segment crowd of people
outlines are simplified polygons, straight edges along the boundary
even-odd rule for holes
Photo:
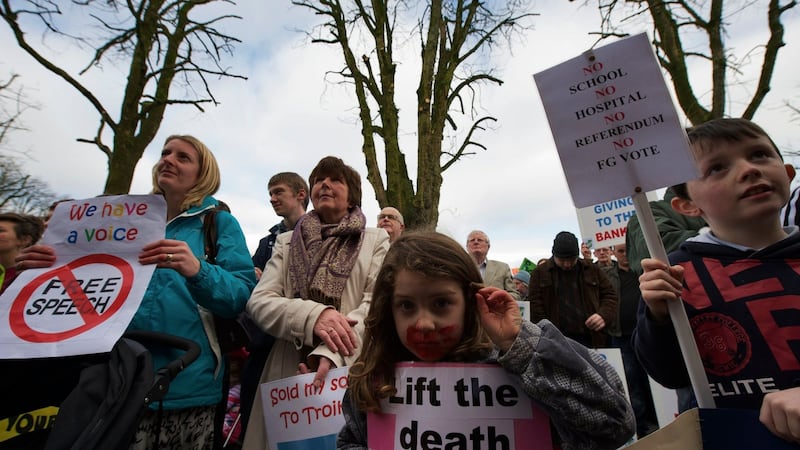
[[[381,412],[381,400],[393,394],[394,366],[401,361],[498,363],[549,416],[555,442],[562,449],[618,448],[635,435],[641,439],[659,428],[647,375],[678,392],[681,412],[694,404],[688,376],[666,306],[670,301],[683,301],[718,406],[759,410],[762,425],[783,439],[800,443],[800,367],[795,334],[800,265],[796,248],[800,233],[786,210],[795,169],[784,162],[777,147],[760,127],[745,119],[717,119],[687,131],[702,177],[668,189],[664,199],[652,204],[657,226],[670,256],[668,262],[650,259],[636,216],[630,220],[626,243],[591,249],[566,230],[554,236],[551,256],[539,260],[533,269],[513,272],[506,263],[489,259],[490,239],[486,232],[474,229],[462,243],[440,233],[407,230],[401,210],[384,206],[371,227],[362,210],[361,175],[339,158],[323,157],[306,178],[290,171],[276,174],[268,181],[269,202],[281,221],[271,227],[251,258],[238,222],[231,213],[217,212],[215,259],[207,259],[203,216],[216,207],[220,175],[213,153],[198,139],[185,135],[169,136],[153,169],[153,193],[164,196],[167,206],[166,238],[143,245],[138,262],[157,267],[129,329],[167,332],[198,342],[202,355],[175,379],[158,411],[151,407],[139,425],[130,448],[221,448],[226,434],[237,430],[233,445],[260,450],[269,445],[259,387],[262,383],[311,372],[318,387],[332,368],[350,367],[349,384],[342,406],[346,424],[338,436],[337,448],[367,449],[368,413]],[[0,217],[0,277],[3,291],[21,270],[53,266],[55,250],[38,242],[46,224],[36,217],[4,212]],[[249,342],[240,351],[232,403],[223,387],[231,356],[223,353],[214,333],[214,317],[237,318],[248,330]],[[628,395],[617,372],[593,349],[611,347],[621,349]],[[156,368],[171,358],[163,349],[150,348]],[[223,426],[221,403],[236,417]],[[522,320],[520,305],[530,310],[530,320]]]

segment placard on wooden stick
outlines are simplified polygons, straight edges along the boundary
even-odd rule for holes
[[[632,199],[646,238],[650,255],[663,261],[667,260],[663,245],[656,231],[655,239],[646,231],[658,229],[643,193],[698,178],[699,174],[685,131],[681,125],[647,36],[642,33],[591,51],[534,75],[575,206],[581,208],[628,197]],[[682,302],[669,302],[669,311],[699,405],[703,407],[714,407],[706,376]]]

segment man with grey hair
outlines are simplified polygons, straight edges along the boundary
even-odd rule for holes
[[[405,228],[403,216],[395,207],[386,207],[381,210],[377,217],[378,221],[378,228],[383,228],[389,235],[390,243],[394,242],[403,232]]]
[[[490,247],[490,242],[488,236],[485,232],[478,230],[474,230],[468,234],[466,246],[468,251],[477,265],[480,271],[485,285],[496,287],[505,290],[510,293],[515,300],[520,300],[520,294],[516,289],[512,280],[512,274],[509,265],[503,262],[487,259],[488,251]]]

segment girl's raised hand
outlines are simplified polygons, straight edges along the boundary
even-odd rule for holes
[[[484,287],[477,291],[476,297],[481,323],[492,341],[503,352],[508,351],[520,332],[522,317],[516,301],[507,291],[494,287]]]

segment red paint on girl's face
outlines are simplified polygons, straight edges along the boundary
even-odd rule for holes
[[[466,305],[461,285],[452,279],[435,277],[427,277],[419,273],[400,269],[395,280],[394,297],[392,301],[392,314],[397,335],[404,346],[419,360],[429,362],[439,361],[447,357],[462,340]]]
[[[457,345],[460,334],[457,331],[457,326],[447,326],[440,329],[426,331],[417,329],[414,325],[407,327],[406,338],[407,345],[410,351],[423,361],[437,361],[443,358]]]

